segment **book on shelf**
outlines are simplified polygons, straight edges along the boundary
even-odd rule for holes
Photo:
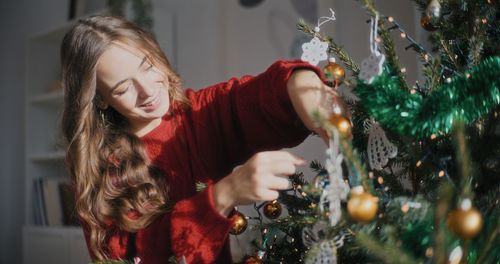
[[[74,194],[69,183],[63,179],[46,177],[48,178],[39,178],[34,180],[34,198],[33,202],[34,216],[34,225],[47,226],[80,225],[76,216],[74,204],[75,205]]]

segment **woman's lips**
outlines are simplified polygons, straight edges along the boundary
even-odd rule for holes
[[[145,111],[147,112],[151,112],[157,109],[160,105],[161,100],[160,99],[160,95],[157,95],[154,100],[146,104],[142,104],[140,107]]]

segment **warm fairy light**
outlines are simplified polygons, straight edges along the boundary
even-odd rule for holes
[[[403,213],[407,213],[409,211],[410,207],[406,202],[403,206],[402,204],[401,210]]]
[[[417,160],[416,167],[420,167],[422,163],[423,162],[419,160],[418,162]]]
[[[417,92],[416,89],[411,89],[410,92],[411,94],[415,94]]]
[[[311,203],[310,208],[316,208],[317,205],[315,203]]]
[[[378,177],[377,181],[378,181],[379,184],[383,184],[384,181],[382,177]]]
[[[437,135],[436,134],[432,134],[430,137],[431,140],[433,140],[437,138]]]
[[[407,72],[406,71],[406,68],[402,68],[401,71],[403,73]]]
[[[369,178],[372,179],[374,178],[374,176],[373,172],[370,171],[368,174]]]
[[[264,228],[263,233],[266,234],[268,230],[266,228],[265,230]]]
[[[471,77],[470,73],[467,73],[465,74],[466,78],[470,78]]]
[[[387,191],[385,192],[389,191],[389,187],[387,185],[384,189],[384,191]]]
[[[484,18],[481,20],[483,24],[486,24],[487,23],[487,19],[485,18]]]
[[[433,249],[430,247],[426,249],[425,256],[429,258],[433,256]]]
[[[393,21],[394,23],[394,19],[391,15],[389,18],[388,16],[388,21],[392,23]]]
[[[296,240],[293,238],[292,237],[291,242],[294,242]]]
[[[429,56],[430,55],[426,54],[424,56],[425,61],[428,61],[429,60]]]
[[[383,213],[380,213],[378,216],[378,218],[383,218],[384,214],[383,216]]]
[[[440,170],[442,171],[439,171],[438,175],[439,177],[443,177],[445,174],[444,170]]]
[[[449,83],[451,83],[451,79],[449,76],[447,79],[446,77],[446,82]]]
[[[303,192],[300,194],[305,197],[306,195],[307,197],[307,193]]]
[[[406,36],[407,36],[405,32],[401,32],[400,36],[402,37],[400,38],[406,38]]]
[[[380,37],[376,37],[375,40],[378,44],[379,43],[382,41]]]

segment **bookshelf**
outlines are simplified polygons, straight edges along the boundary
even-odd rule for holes
[[[28,38],[26,45],[26,81],[25,138],[26,145],[25,154],[25,217],[23,229],[23,263],[48,263],[55,264],[60,263],[81,264],[90,262],[83,234],[81,227],[65,225],[60,212],[47,217],[51,208],[62,208],[61,198],[57,188],[57,182],[69,180],[65,172],[64,161],[65,156],[60,129],[60,123],[63,106],[63,91],[58,89],[60,77],[60,62],[59,49],[63,36],[70,29],[72,21],[55,28],[44,31]],[[51,196],[40,199],[39,189],[50,190]],[[45,204],[45,214],[41,214],[41,204]],[[37,192],[37,182],[43,182],[44,185],[40,185]],[[52,185],[46,184],[51,181]]]

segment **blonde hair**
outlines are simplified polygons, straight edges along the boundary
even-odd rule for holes
[[[165,75],[169,83],[169,97],[171,102],[180,102],[188,106],[187,100],[182,92],[180,76],[172,69],[166,57],[153,37],[134,24],[122,18],[105,16],[93,16],[78,21],[64,37],[61,47],[62,77],[64,89],[64,106],[62,122],[63,134],[67,142],[66,164],[76,192],[76,210],[82,223],[89,233],[89,249],[97,259],[102,260],[108,257],[105,249],[106,237],[106,222],[110,221],[119,228],[130,232],[134,232],[147,226],[160,214],[167,211],[167,187],[160,170],[150,163],[139,138],[130,132],[127,120],[111,107],[104,110],[98,108],[96,80],[96,66],[98,59],[113,42],[119,42],[142,51]],[[132,212],[135,217],[128,217]]]

